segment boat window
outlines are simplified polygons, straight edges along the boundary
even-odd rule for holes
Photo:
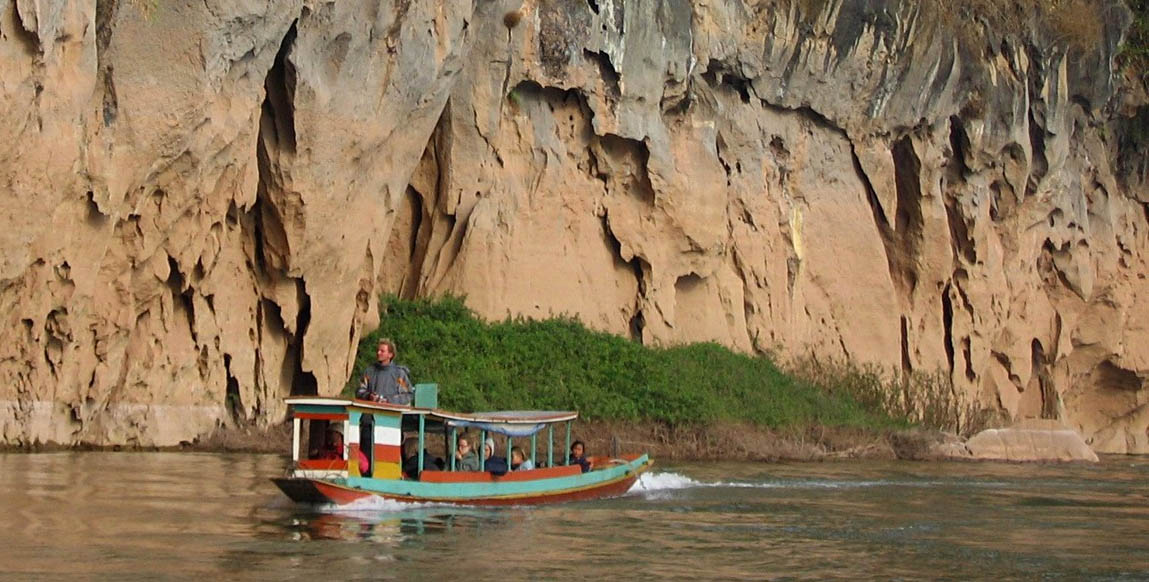
[[[334,424],[341,424],[326,420],[319,420],[303,419],[300,429],[300,451],[306,451],[306,458],[311,459],[328,458],[331,454],[336,454],[337,446],[333,441],[328,429]]]
[[[372,414],[363,414],[360,421],[359,439],[360,438],[359,448],[366,455],[368,462],[368,470],[361,476],[371,477],[374,467],[374,448],[373,444],[374,438],[374,419]]]

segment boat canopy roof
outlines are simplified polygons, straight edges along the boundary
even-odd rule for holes
[[[549,424],[573,420],[578,417],[578,412],[560,411],[496,411],[465,414],[452,413],[436,410],[432,415],[444,420],[450,427],[473,428],[515,437],[529,436],[537,433]]]
[[[393,404],[343,398],[311,397],[286,399],[288,405],[327,406],[341,408],[352,407],[427,416],[428,420],[441,422],[447,426],[458,428],[473,428],[515,437],[529,436],[535,434],[550,424],[575,420],[578,416],[578,411],[494,411],[467,413],[450,412],[439,409],[427,409]]]

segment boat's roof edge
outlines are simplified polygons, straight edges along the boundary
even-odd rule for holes
[[[420,408],[389,403],[345,398],[310,396],[288,398],[284,401],[289,405],[352,407],[410,414],[421,414],[448,420],[455,420],[512,424],[530,424],[561,422],[578,419],[578,411],[493,411],[469,413],[454,412],[438,409]]]

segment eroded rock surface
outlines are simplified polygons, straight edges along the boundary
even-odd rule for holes
[[[375,299],[391,217],[431,134],[466,54],[473,8],[470,1],[344,3],[291,1],[161,2],[115,0],[15,2],[0,0],[0,173],[5,211],[0,236],[0,303],[5,323],[0,344],[0,441],[168,445],[192,438],[236,417],[266,423],[282,420],[285,394],[336,391],[346,379],[360,331],[377,318]]]
[[[1137,131],[1149,116],[1144,97],[1124,91],[1111,63],[1130,14],[1116,1],[982,15],[966,5],[939,9],[933,3],[857,1],[522,0],[150,2],[146,0],[0,0],[0,203],[6,208],[0,233],[0,442],[174,444],[236,419],[278,422],[287,393],[337,393],[348,375],[356,341],[374,321],[378,293],[461,293],[485,316],[576,314],[589,325],[656,345],[713,339],[738,349],[873,363],[903,372],[943,370],[966,397],[1016,418],[1061,418],[1101,452],[1149,452],[1149,327],[1146,163]]]
[[[872,363],[904,373],[943,370],[965,398],[1014,418],[1057,417],[1082,431],[1100,451],[1149,451],[1144,333],[1146,218],[1143,160],[1109,138],[1131,113],[1113,75],[1112,58],[1128,14],[1115,2],[1077,12],[997,14],[1027,35],[999,31],[960,6],[939,14],[936,7],[914,2],[598,2],[495,2],[482,7],[477,41],[409,192],[410,206],[394,260],[413,265],[388,283],[409,294],[464,292],[470,305],[489,317],[573,313],[592,326],[655,344],[713,340],[744,350]]]

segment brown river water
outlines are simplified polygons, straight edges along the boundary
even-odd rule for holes
[[[285,460],[281,456],[242,454],[70,452],[45,454],[0,453],[0,580],[301,580],[410,579],[495,580],[1149,580],[1149,457],[1105,457],[1099,465],[1017,465],[984,463],[844,462],[780,464],[710,463],[659,465],[622,498],[539,507],[476,509],[375,502],[340,509],[292,504],[267,480],[284,472]]]

